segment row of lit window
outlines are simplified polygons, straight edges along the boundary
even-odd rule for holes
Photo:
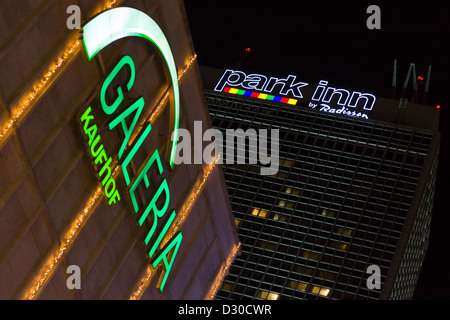
[[[263,290],[258,290],[255,297],[267,300],[278,300],[280,294],[272,292]],[[321,286],[310,285],[309,290],[310,293],[317,294],[321,296],[326,297],[328,296],[330,292],[330,288],[319,287]],[[306,283],[294,281],[289,281],[287,284],[288,287],[297,290],[305,292],[307,292],[308,284]]]
[[[353,188],[349,191],[352,193],[367,195],[373,188],[374,192],[386,194],[390,191],[398,196],[401,191],[404,196],[412,197],[420,171],[417,171],[416,176],[414,177],[410,175],[407,181],[399,181],[398,174],[391,174],[386,175],[374,170],[362,172],[354,172],[353,176],[348,176],[347,171],[340,168],[328,168],[335,171],[326,174],[324,170],[321,173],[307,170],[306,174],[296,173],[294,178],[292,174],[290,180],[296,179],[297,181],[300,175],[306,187],[310,186],[315,187],[319,184],[321,184],[328,189],[328,184],[332,178],[338,176],[345,180],[345,185],[349,185]],[[244,170],[248,168],[248,170],[257,174],[260,174],[260,168],[257,166],[246,166]],[[287,173],[280,170],[273,176],[285,179],[289,178]],[[330,189],[339,191],[338,185],[335,180],[330,183],[337,185]],[[232,180],[234,173],[231,173],[230,179]],[[361,187],[365,187],[366,193],[364,190],[360,190]],[[346,194],[347,194],[347,190],[341,190]]]
[[[270,211],[259,208],[253,208],[251,212],[252,215],[264,218],[269,218],[269,212]],[[338,234],[346,235],[347,236],[351,236],[353,232],[353,230],[341,227],[337,227],[335,231]],[[284,221],[284,222],[288,220],[287,216],[281,214],[275,213],[271,218],[274,220]],[[328,210],[324,209],[322,212],[322,216],[335,217],[337,214],[337,212],[332,210]],[[236,219],[235,218],[236,226],[239,226],[240,222],[240,220]],[[299,222],[301,220],[297,218],[292,218],[299,220],[295,222]],[[283,201],[282,199],[280,202]]]

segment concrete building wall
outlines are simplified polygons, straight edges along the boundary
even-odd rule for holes
[[[100,112],[99,91],[103,81],[123,55],[131,55],[138,71],[128,102],[143,96],[148,117],[170,89],[161,55],[143,39],[132,38],[115,42],[106,48],[91,62],[87,61],[83,48],[79,46],[80,31],[66,28],[67,6],[74,4],[80,7],[84,24],[109,5],[133,7],[146,13],[155,20],[164,32],[172,49],[178,72],[185,71],[180,80],[181,117],[179,126],[193,132],[193,121],[202,120],[204,130],[211,127],[182,1],[178,0],[150,1],[139,0],[127,1],[84,0],[48,1],[7,0],[0,3],[0,260],[0,299],[129,299],[145,276],[149,265],[148,256],[149,248],[143,242],[154,221],[151,213],[141,228],[138,223],[140,215],[135,214],[121,170],[116,180],[122,200],[109,206],[103,194],[95,198],[96,192],[101,185],[79,119],[88,106],[92,108],[102,141],[111,155],[116,154],[123,140],[123,131],[119,129],[108,131],[105,125],[112,120]],[[210,292],[238,242],[222,172],[217,166],[206,180],[205,186],[180,228],[183,239],[163,293],[155,287],[161,270],[156,269],[140,296],[144,299],[203,299]],[[172,171],[164,164],[164,174],[170,189],[169,211],[180,212],[208,169],[206,164],[181,164]],[[167,101],[164,110],[152,125],[151,133],[132,161],[131,170],[133,177],[155,147],[164,151],[170,138],[168,127],[170,113]],[[147,190],[142,182],[137,191],[139,206],[144,206],[153,196],[162,178],[153,172],[149,176],[151,187]],[[66,285],[69,265],[78,265],[81,270],[81,290],[69,290]],[[76,231],[72,237],[69,232],[75,224]],[[114,92],[108,92],[108,98],[114,99]]]

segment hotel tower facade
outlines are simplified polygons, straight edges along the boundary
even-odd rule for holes
[[[230,129],[279,129],[279,169],[275,175],[260,175],[261,163],[225,163],[224,170],[234,216],[242,246],[242,254],[237,257],[216,299],[408,299],[412,298],[428,244],[440,139],[438,129],[439,109],[405,100],[382,99],[370,94],[340,88],[322,79],[318,84],[309,84],[294,75],[274,77],[235,70],[202,69],[207,102],[214,127],[224,132]]]

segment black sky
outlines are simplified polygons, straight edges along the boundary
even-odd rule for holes
[[[293,1],[275,0],[271,1],[235,0],[184,0],[193,40],[200,65],[222,68],[233,68],[242,57],[246,57],[240,69],[272,76],[296,75],[300,80],[313,84],[325,79],[339,87],[373,93],[378,96],[389,97],[391,90],[393,63],[397,58],[398,68],[397,86],[401,87],[406,76],[410,63],[415,63],[418,76],[426,76],[428,66],[432,65],[429,99],[429,105],[441,105],[440,129],[442,133],[440,163],[438,172],[437,193],[432,220],[430,245],[415,295],[415,299],[450,299],[450,198],[447,194],[449,177],[449,149],[450,69],[450,0],[418,1]],[[369,30],[365,25],[370,15],[366,13],[367,7],[373,4],[381,8],[381,30]],[[245,54],[245,48],[250,48],[250,54]]]

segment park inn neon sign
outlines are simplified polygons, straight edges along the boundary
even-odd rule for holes
[[[100,92],[100,104],[105,114],[114,118],[108,123],[109,130],[121,128],[124,135],[124,139],[117,153],[118,159],[122,160],[121,167],[135,214],[142,212],[139,221],[141,227],[149,214],[153,214],[153,224],[145,239],[145,244],[153,243],[148,254],[153,268],[162,265],[163,271],[156,285],[162,292],[183,238],[181,232],[176,233],[163,248],[158,248],[174,220],[176,215],[175,210],[171,213],[159,235],[155,235],[158,224],[166,213],[170,199],[170,192],[166,178],[164,179],[148,205],[144,208],[139,208],[135,193],[137,187],[143,180],[146,188],[150,188],[150,182],[147,174],[152,166],[157,167],[159,174],[163,174],[163,168],[160,155],[156,148],[132,183],[128,170],[129,164],[151,131],[151,123],[144,128],[138,139],[128,147],[132,149],[124,156],[126,150],[133,132],[140,129],[135,128],[145,104],[143,96],[118,115],[114,113],[124,100],[124,90],[130,91],[135,81],[136,70],[133,59],[129,56],[124,56],[117,64],[106,78]],[[88,61],[92,60],[101,50],[113,42],[126,37],[142,37],[154,45],[162,55],[167,65],[171,79],[173,94],[173,102],[170,107],[171,119],[170,129],[173,134],[173,139],[170,151],[169,160],[170,168],[173,169],[177,143],[180,111],[180,100],[176,66],[169,44],[160,27],[146,14],[133,8],[119,7],[102,13],[86,24],[83,30],[83,43]],[[111,164],[112,160],[101,141],[92,111],[93,107],[89,106],[80,118],[82,126],[88,142],[93,159],[99,171],[98,175],[103,186],[109,205],[116,203],[121,200],[112,173]],[[115,90],[116,97],[113,103],[108,103],[106,96],[106,91],[119,72],[125,68],[130,70],[129,79]],[[162,208],[157,208],[157,203],[164,193],[165,201]]]
[[[214,89],[215,91],[255,98],[293,105],[297,105],[298,100],[304,99],[302,88],[308,86],[308,83],[296,80],[296,76],[290,75],[285,78],[268,77],[260,74],[247,74],[241,71],[227,69],[224,73]],[[347,90],[327,86],[327,81],[321,80],[315,90],[307,107],[324,112],[332,113],[361,118],[368,119],[368,113],[372,110],[376,100],[374,95],[355,91],[351,93]]]

